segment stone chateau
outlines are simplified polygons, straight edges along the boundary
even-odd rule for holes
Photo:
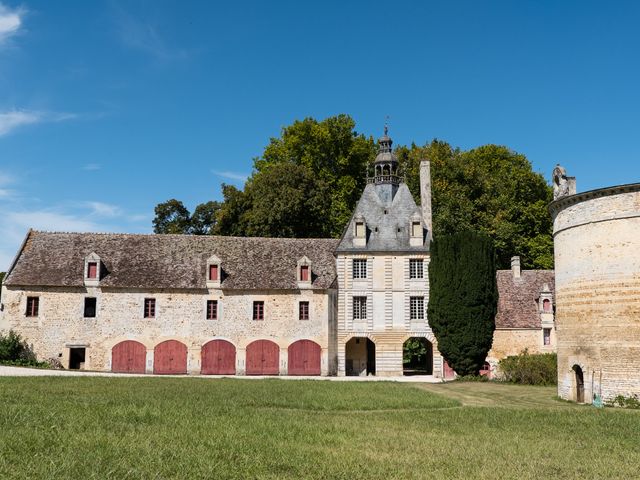
[[[420,163],[421,206],[417,205],[398,171],[398,163],[385,128],[373,172],[340,240],[161,235],[58,233],[29,231],[5,279],[2,289],[0,330],[13,329],[26,338],[41,359],[58,358],[66,368],[138,373],[228,375],[381,375],[424,374],[438,377],[454,375],[440,356],[427,316],[429,247],[432,233],[430,162]],[[526,349],[533,352],[555,351],[554,282],[553,271],[520,271],[519,257],[514,257],[511,270],[497,272],[500,300],[493,348],[487,357],[486,371],[492,370],[499,359]],[[403,348],[409,340],[423,344],[427,353],[419,364],[403,365]]]

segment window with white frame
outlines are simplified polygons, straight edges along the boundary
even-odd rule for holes
[[[367,279],[367,259],[353,259],[352,269],[353,271],[353,279]]]
[[[551,329],[549,328],[544,328],[543,331],[543,343],[546,347],[547,346],[551,344]]]
[[[410,320],[424,320],[424,297],[410,297]]]
[[[365,296],[358,296],[353,298],[353,320],[366,320],[367,316],[366,308],[367,306],[367,300]]]
[[[410,279],[424,279],[424,263],[422,259],[410,259],[409,262]]]

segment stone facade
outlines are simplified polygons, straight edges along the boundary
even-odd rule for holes
[[[550,205],[554,226],[558,353],[558,393],[562,398],[577,401],[591,402],[595,395],[600,395],[604,401],[620,396],[640,395],[640,235],[640,183],[590,191],[574,195],[560,196]]]

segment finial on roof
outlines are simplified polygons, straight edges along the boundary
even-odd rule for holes
[[[388,114],[385,118],[384,131],[384,135],[387,136],[388,134],[388,126],[389,118]]]

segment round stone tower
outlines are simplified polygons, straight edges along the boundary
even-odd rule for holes
[[[575,181],[558,166],[554,172],[554,200],[549,207],[553,220],[555,267],[557,340],[558,348],[558,393],[561,398],[590,404],[597,395],[605,402],[619,395],[627,396],[640,395],[640,183],[611,187],[575,194]]]

